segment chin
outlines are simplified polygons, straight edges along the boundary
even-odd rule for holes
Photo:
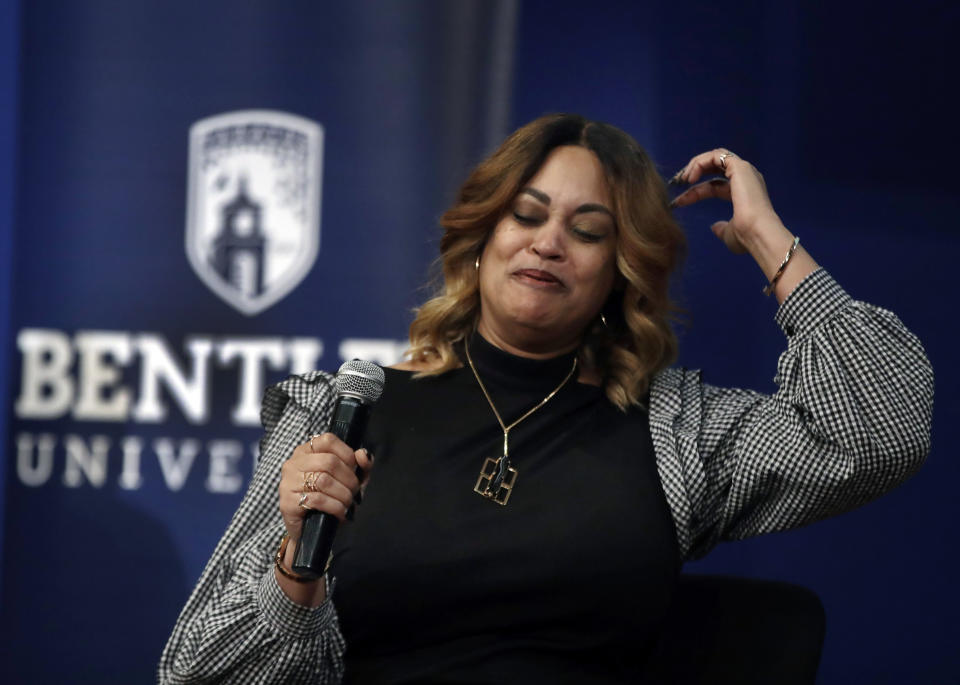
[[[549,331],[557,328],[559,316],[554,312],[547,312],[536,310],[530,310],[527,309],[515,312],[512,321],[516,327],[525,330]]]
[[[562,345],[578,338],[580,329],[571,330],[569,319],[557,320],[553,318],[523,318],[515,321],[516,327],[516,332],[518,336],[546,346],[558,344]]]

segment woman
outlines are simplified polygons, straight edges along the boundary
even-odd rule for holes
[[[244,682],[336,682],[344,672],[354,682],[634,682],[641,670],[684,560],[704,555],[715,543],[804,524],[856,506],[892,488],[916,470],[928,450],[933,376],[920,344],[891,313],[853,300],[815,263],[775,214],[757,169],[724,149],[696,155],[672,181],[692,186],[671,202],[648,156],[623,131],[568,114],[537,119],[511,135],[494,155],[476,168],[442,221],[443,288],[419,310],[411,329],[410,361],[387,371],[386,389],[372,417],[365,448],[355,452],[330,434],[307,437],[325,425],[332,405],[328,375],[314,374],[280,383],[265,398],[263,455],[255,480],[181,616],[159,665],[162,682],[193,682],[222,677]],[[753,255],[780,304],[776,319],[789,338],[774,396],[704,385],[696,372],[666,368],[676,353],[666,286],[684,243],[669,206],[684,207],[707,197],[730,199],[734,216],[711,227],[731,250]],[[339,531],[328,582],[299,579],[289,568],[305,511],[313,509],[346,519],[361,488],[355,468],[374,473],[354,520]]]

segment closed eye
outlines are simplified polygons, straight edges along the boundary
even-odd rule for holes
[[[586,242],[600,242],[606,237],[605,234],[599,234],[584,230],[585,229],[574,228],[573,231],[576,236]]]
[[[539,223],[539,219],[535,217],[521,214],[517,212],[514,212],[513,215],[516,221],[521,224],[526,225],[533,225]]]

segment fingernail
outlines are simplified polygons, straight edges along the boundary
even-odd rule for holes
[[[354,496],[354,502],[357,506],[358,505],[362,504],[363,494],[362,495],[362,490],[358,490],[358,491]]]
[[[682,179],[683,175],[686,170],[686,166],[679,171],[668,181],[668,185],[677,185],[683,182]]]
[[[354,516],[355,506],[351,505],[347,510],[346,515],[345,517],[347,521],[352,521],[354,520]]]
[[[671,209],[675,209],[678,205],[676,199],[672,200],[671,200],[668,206]]]

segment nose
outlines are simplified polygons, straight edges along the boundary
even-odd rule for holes
[[[538,255],[541,259],[555,261],[563,258],[565,253],[563,241],[564,239],[564,231],[560,221],[554,220],[546,222],[537,229],[530,246],[531,251]]]

